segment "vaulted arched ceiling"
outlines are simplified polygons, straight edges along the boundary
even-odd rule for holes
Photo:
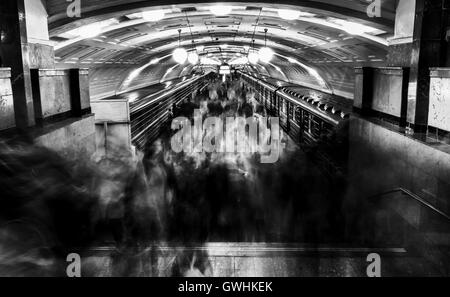
[[[353,67],[363,65],[383,65],[386,59],[387,39],[393,35],[396,0],[383,0],[381,17],[370,18],[366,11],[372,0],[340,0],[281,1],[269,3],[252,1],[221,3],[232,8],[231,12],[225,15],[217,15],[211,12],[211,7],[219,4],[207,1],[193,3],[181,0],[172,1],[115,0],[111,1],[89,0],[81,1],[81,18],[71,18],[67,17],[67,2],[55,0],[47,0],[51,40],[55,43],[55,54],[59,67],[91,67],[91,94],[98,97],[151,83],[189,74],[195,69],[202,68],[215,63],[239,63],[253,47],[252,39],[256,50],[265,45],[265,29],[267,29],[267,45],[275,51],[274,59],[269,63],[260,63],[256,65],[242,65],[243,69],[293,83],[324,89],[349,97],[353,91]],[[195,66],[189,64],[179,65],[172,59],[171,52],[180,45],[189,50],[195,50],[201,57],[202,64]],[[147,20],[143,11],[165,10],[164,19],[155,22]],[[279,9],[300,11],[300,16],[293,21],[280,18]],[[181,40],[179,41],[179,30],[181,28]]]

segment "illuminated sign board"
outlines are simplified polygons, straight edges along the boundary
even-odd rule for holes
[[[219,73],[222,75],[223,74],[231,74],[231,70],[229,65],[223,65],[221,66],[220,67]]]

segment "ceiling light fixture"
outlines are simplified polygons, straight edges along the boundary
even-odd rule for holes
[[[222,64],[218,61],[214,59],[206,57],[202,57],[201,60],[201,64],[204,65],[220,65]]]
[[[365,33],[365,31],[360,28],[359,28],[355,26],[349,25],[344,25],[342,29],[346,32],[351,35],[361,35]]]
[[[149,10],[151,11],[146,11],[142,12],[142,18],[147,21],[154,22],[156,22],[162,20],[165,16],[165,11],[163,10]]]
[[[272,49],[268,47],[264,47],[260,49],[259,54],[259,59],[264,63],[268,63],[272,60],[274,53]]]
[[[257,64],[259,60],[259,56],[254,47],[254,43],[255,41],[253,38],[252,42],[252,46],[251,49],[249,49],[248,57],[248,61],[252,64]]]
[[[272,49],[268,47],[267,46],[267,34],[268,30],[267,28],[263,31],[265,31],[265,46],[259,50],[259,59],[264,63],[268,63],[272,60],[274,53]]]
[[[83,26],[77,29],[77,32],[80,37],[85,38],[92,38],[97,36],[101,34],[102,33],[102,29],[101,27],[98,23],[94,23],[89,25]]]
[[[187,56],[187,59],[190,64],[194,65],[198,64],[199,60],[198,50],[195,44],[194,36],[193,35],[190,22],[186,11],[185,10],[185,15],[187,23],[187,25],[190,31],[191,40],[192,46],[192,50],[190,50]]]
[[[183,65],[188,57],[188,54],[186,50],[185,49],[181,47],[181,29],[178,30],[179,34],[179,46],[178,48],[174,50],[173,55],[174,60],[178,63]]]
[[[248,55],[248,61],[252,64],[257,64],[259,60],[259,55],[255,52],[250,52]]]
[[[278,9],[278,14],[282,19],[289,20],[295,20],[299,18],[301,14],[301,12],[299,11],[287,9],[280,9],[279,11]]]
[[[118,19],[113,18],[102,21],[100,21],[82,26],[78,27],[74,29],[58,35],[59,36],[67,39],[76,40],[93,38],[102,34],[106,30],[114,27],[114,25],[118,24]],[[75,38],[76,35],[80,39]]]
[[[249,47],[248,52],[247,50],[248,54],[247,57],[250,64],[257,64],[259,60],[259,56],[255,48],[255,37],[257,26],[258,28],[260,18],[262,13],[262,8],[259,13],[258,17],[256,21],[256,25],[254,27],[252,38],[251,47]]]
[[[193,51],[188,54],[188,58],[187,58],[190,64],[191,63],[192,65],[196,65],[198,63],[199,59],[199,58],[198,54],[194,51]]]
[[[173,57],[176,62],[180,64],[184,64],[186,60],[188,57],[188,55],[185,49],[183,48],[176,48],[173,53]]]
[[[149,63],[150,65],[154,65],[158,63],[160,60],[159,58],[154,58],[156,59],[152,59]]]
[[[330,21],[341,26],[341,29],[348,33],[348,34],[355,35],[362,35],[366,33],[371,33],[377,30],[374,28],[354,22],[352,22],[340,19],[330,19]]]
[[[248,58],[244,56],[245,57],[240,57],[234,60],[229,64],[233,65],[238,65],[245,64],[249,63],[249,62]]]
[[[209,8],[212,14],[213,13],[215,15],[222,16],[230,14],[232,10],[232,6],[220,5],[214,5]]]

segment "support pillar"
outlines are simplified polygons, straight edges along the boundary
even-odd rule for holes
[[[27,49],[27,36],[25,7],[24,0],[1,0],[0,5],[0,58],[2,66],[11,68],[11,79],[16,127],[21,131],[35,124],[30,70],[29,61],[29,55]]]
[[[407,125],[417,133],[427,132],[430,88],[430,68],[443,67],[448,66],[448,51],[447,40],[449,25],[449,0],[399,0],[397,5],[395,29],[395,34],[394,38],[390,39],[389,51],[387,59],[388,66],[395,67],[406,67],[410,69],[406,118]]]
[[[449,0],[416,0],[416,11],[414,25],[414,30],[411,54],[411,62],[407,116],[407,122],[413,128],[416,133],[421,133],[426,132],[428,123],[430,86],[430,68],[445,66],[446,61],[447,43],[446,39],[447,29],[449,25]]]
[[[359,67],[355,69],[355,75],[356,79],[355,88],[354,107],[357,112],[361,113],[361,115],[369,115],[372,109],[373,95],[373,83],[374,69],[370,67]]]

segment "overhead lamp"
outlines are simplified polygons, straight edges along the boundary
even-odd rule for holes
[[[272,60],[274,53],[272,49],[268,47],[264,47],[260,49],[259,54],[259,59],[264,63],[268,63]]]
[[[341,26],[341,29],[348,33],[348,34],[355,35],[361,35],[367,33],[371,33],[375,31],[376,31],[376,29],[371,27],[354,22],[352,22],[340,19],[331,19],[332,22],[337,24]]]
[[[80,37],[85,39],[90,38],[92,38],[102,34],[105,30],[109,30],[109,27],[115,25],[119,23],[117,19],[116,18],[112,18],[102,21],[100,21],[78,27],[63,34],[58,35],[63,38],[72,39],[74,35],[75,36]]]
[[[187,55],[187,59],[190,64],[195,65],[199,62],[199,56],[197,52],[197,48],[195,44],[195,39],[194,41],[192,31],[190,28],[190,22],[187,13],[185,12],[186,19],[188,27],[189,27],[191,36],[192,48]],[[181,29],[179,29],[179,34],[181,34]],[[186,66],[185,69],[187,68]]]
[[[259,50],[259,59],[264,63],[268,63],[272,60],[274,53],[272,49],[268,47],[267,46],[267,33],[268,29],[266,27],[265,32],[265,46]]]
[[[186,50],[180,46],[181,44],[181,29],[178,30],[179,36],[179,46],[178,48],[174,50],[173,55],[174,60],[178,63],[183,65],[188,57],[188,54]]]
[[[367,32],[365,26],[361,26],[358,24],[350,22],[339,22],[339,23],[341,26],[342,30],[343,30],[349,34],[352,35],[361,35]]]
[[[176,48],[173,53],[173,57],[176,62],[180,64],[184,64],[187,58],[188,58],[188,54],[186,50],[183,48]]]
[[[157,64],[160,60],[159,58],[155,58],[153,59],[148,63],[151,65]]]
[[[142,12],[142,16],[144,20],[148,21],[155,22],[162,20],[165,16],[165,11],[163,10],[149,10],[151,11],[146,11]]]
[[[212,14],[213,13],[215,15],[222,16],[230,14],[232,10],[232,6],[220,5],[214,5],[209,8]]]
[[[281,9],[279,10],[278,11],[278,15],[282,18],[286,20],[295,20],[299,18],[301,14],[301,12],[300,11],[285,9]]]
[[[257,64],[259,60],[259,55],[255,52],[250,52],[248,55],[248,61],[252,64]]]
[[[255,49],[254,48],[254,44],[255,40],[253,38],[252,43],[251,51],[249,47],[248,57],[248,61],[252,64],[257,64],[259,60],[259,56]]]
[[[365,33],[365,31],[360,28],[356,26],[348,25],[344,25],[342,29],[346,32],[351,35],[361,35]]]
[[[293,63],[298,63],[298,61],[291,57],[287,57],[287,59],[289,62],[295,64]]]
[[[240,57],[232,61],[230,64],[233,65],[247,64],[249,62],[248,58],[244,56],[245,57]]]
[[[189,53],[187,58],[190,64],[191,63],[192,65],[196,65],[198,63],[199,59],[199,58],[198,54],[194,51],[193,51]]]
[[[221,63],[214,59],[206,57],[202,57],[200,61],[202,65],[220,65]]]
[[[77,29],[77,33],[80,37],[87,38],[92,38],[97,36],[101,34],[102,33],[102,29],[101,25],[97,23],[94,23],[89,25],[83,26]]]

